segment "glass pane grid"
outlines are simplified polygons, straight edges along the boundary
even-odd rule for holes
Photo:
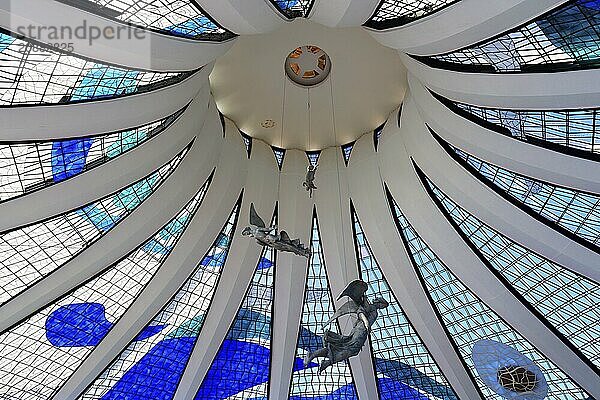
[[[570,70],[597,67],[600,53],[600,36],[598,28],[600,21],[600,6],[596,0],[572,0],[545,15],[538,18],[522,27],[514,29],[499,37],[480,44],[451,53],[430,57],[418,57],[434,66],[458,70],[465,65],[475,66],[468,71],[495,72],[537,72],[557,70]]]
[[[453,151],[468,165],[475,169],[479,174],[480,178],[488,181],[501,191],[505,193],[539,215],[587,241],[596,245],[600,244],[600,197],[593,194],[579,191],[541,181],[518,174],[483,161],[456,148],[452,147]]]
[[[282,13],[289,18],[303,17],[307,17],[312,7],[314,0],[270,0],[277,8]]]
[[[137,337],[95,381],[79,399],[114,399],[132,397],[154,399],[172,398],[192,352],[221,274],[235,229],[240,206],[238,202],[223,229],[206,255],[195,269],[190,277],[175,295]],[[143,335],[149,331],[154,335]]]
[[[447,6],[460,0],[383,0],[378,7],[372,18],[367,22],[367,26],[371,26],[382,29],[405,25],[406,24],[434,13]]]
[[[3,361],[0,366],[1,396],[17,400],[44,400],[50,398],[69,378],[122,316],[163,263],[179,239],[202,202],[209,183],[208,181],[187,205],[155,235],[122,260],[96,278],[32,316],[21,324],[0,336],[0,356]]]
[[[436,309],[450,335],[451,340],[455,343],[473,378],[486,399],[503,400],[500,396],[488,388],[475,369],[472,357],[472,346],[480,340],[494,340],[516,349],[540,367],[547,381],[549,389],[547,400],[564,400],[569,399],[584,400],[590,397],[554,364],[544,356],[529,342],[514,330],[458,280],[454,275],[421,239],[397,206],[394,205],[395,216],[400,227],[400,231],[407,245],[407,250],[415,264],[416,270],[421,277]]]
[[[85,5],[75,0],[56,0],[67,4],[83,8],[87,11],[91,11],[99,15],[119,20],[142,27],[163,31],[174,35],[216,41],[225,40],[234,36],[232,33],[219,26],[206,14],[199,8],[194,0],[159,0],[147,1],[125,0],[86,0]]]
[[[335,312],[333,299],[330,291],[318,227],[318,221],[314,216],[311,244],[311,255],[309,263],[302,316],[296,355],[296,363],[292,377],[289,400],[296,400],[329,395],[348,400],[358,400],[357,395],[348,361],[337,363],[320,374],[316,363],[323,360],[319,358],[306,367],[301,360],[309,353],[324,347],[322,337],[324,335],[323,324],[331,318]],[[334,323],[328,327],[340,334],[339,325]]]
[[[130,150],[166,129],[182,113],[179,112],[171,116],[136,128],[100,136],[54,141],[27,143],[0,144],[0,201],[4,201],[26,193],[34,192],[98,166]]]
[[[188,147],[170,162],[149,176],[127,187],[115,194],[110,195],[93,203],[42,222],[11,231],[0,235],[0,302],[6,302],[70,260],[99,239],[132,212],[161,185],[177,167],[187,153]]]
[[[226,398],[231,400],[244,399],[267,398],[271,362],[271,330],[275,260],[274,251],[270,248],[264,247],[252,280],[235,319],[195,398],[199,400],[222,399]]]
[[[551,145],[563,146],[577,150],[593,153],[600,153],[600,144],[596,130],[598,126],[598,109],[562,110],[545,111],[541,110],[519,110],[497,109],[481,107],[445,100],[443,101],[450,104],[452,108],[457,108],[481,125],[482,120],[495,125],[500,131],[507,130],[512,137],[535,144],[535,140],[544,141]]]
[[[460,207],[437,188],[432,188],[436,198],[468,240],[479,250],[481,254],[523,297],[596,366],[600,368],[600,309],[600,285],[538,255],[500,234]]]
[[[438,366],[409,321],[383,274],[371,250],[356,214],[353,214],[355,237],[355,244],[359,258],[360,276],[369,286],[367,294],[368,298],[381,297],[390,303],[388,307],[379,311],[379,316],[372,328],[370,338],[375,367],[377,375],[380,400],[400,398],[411,400],[434,399],[454,400],[458,399]]]
[[[51,104],[109,98],[156,89],[181,80],[189,75],[189,73],[164,73],[135,71],[88,61],[69,54],[39,47],[28,41],[14,38],[4,33],[0,33],[0,106],[31,104]]]

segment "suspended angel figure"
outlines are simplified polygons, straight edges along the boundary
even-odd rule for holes
[[[306,248],[298,239],[291,240],[288,234],[283,230],[278,233],[278,229],[276,225],[267,228],[265,223],[261,217],[256,212],[253,204],[250,205],[250,226],[246,227],[242,232],[242,236],[249,236],[255,238],[259,245],[270,247],[276,250],[284,252],[290,252],[308,258],[310,257],[310,249]]]
[[[315,175],[316,171],[318,167],[318,164],[315,165],[309,164],[305,180],[303,183],[303,185],[309,193],[310,198],[312,198],[313,192],[313,190],[317,189],[317,188],[314,183]]]
[[[338,297],[338,300],[346,295],[350,300],[338,309],[332,317],[323,327],[324,329],[330,324],[339,318],[345,315],[352,314],[358,317],[349,335],[342,335],[326,329],[323,339],[324,347],[307,355],[304,360],[304,365],[307,366],[314,358],[321,357],[328,358],[320,364],[319,372],[323,371],[327,368],[335,364],[346,360],[354,356],[358,355],[365,343],[370,333],[371,328],[378,316],[378,310],[388,307],[389,303],[384,298],[375,298],[372,303],[366,298],[365,294],[368,289],[368,285],[363,280],[355,280],[349,284]]]

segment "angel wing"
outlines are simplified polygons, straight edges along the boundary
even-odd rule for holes
[[[347,286],[338,297],[338,300],[345,296],[349,297],[360,306],[363,303],[364,295],[368,289],[368,285],[363,281],[358,279],[349,283]]]
[[[330,324],[337,319],[345,315],[351,314],[355,314],[358,312],[359,306],[359,305],[352,300],[350,300],[340,307],[338,309],[334,314],[323,326],[324,327],[328,326]]]
[[[262,219],[257,213],[254,207],[253,203],[251,203],[250,210],[250,224],[256,226],[260,228],[265,228],[266,226],[265,222]]]
[[[282,230],[281,232],[280,230],[280,237],[282,241],[287,243],[291,243],[291,240],[289,236],[286,231]]]

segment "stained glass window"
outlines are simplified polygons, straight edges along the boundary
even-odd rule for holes
[[[365,25],[375,29],[386,29],[401,26],[432,14],[450,5],[455,3],[460,0],[382,0],[376,9],[374,14]]]
[[[342,152],[344,159],[345,164],[347,167],[355,142],[352,142],[345,145],[341,146]]]
[[[6,32],[0,32],[0,106],[31,104],[51,104],[103,99],[110,98],[152,90],[178,82],[191,74],[189,73],[170,73],[138,71],[91,61],[69,54],[45,48],[23,39],[15,39]]]
[[[406,246],[407,251],[435,309],[450,338],[456,346],[463,361],[467,365],[468,370],[485,399],[500,400],[503,399],[490,389],[476,371],[472,355],[472,347],[482,340],[493,340],[511,347],[535,363],[542,371],[549,387],[547,400],[562,400],[566,399],[583,400],[589,397],[585,392],[551,361],[542,354],[528,341],[503,320],[456,277],[453,273],[426,244],[410,224],[395,202],[393,209],[400,233]]]
[[[386,123],[384,123],[378,127],[374,130],[373,136],[375,151],[379,150],[378,149],[378,147],[379,141]]]
[[[52,397],[74,372],[122,316],[164,262],[188,225],[201,203],[210,183],[210,178],[186,206],[168,223],[152,237],[123,259],[92,280],[35,314],[0,337],[0,357],[4,360],[0,364],[0,397],[27,400],[45,400]],[[157,333],[160,327],[153,326],[143,332],[137,339],[142,340]]]
[[[318,358],[308,365],[304,365],[303,359],[310,352],[323,348],[323,324],[331,318],[335,311],[322,250],[317,218],[315,213],[313,220],[311,243],[311,254],[308,269],[303,308],[294,368],[290,390],[289,400],[303,400],[307,398],[325,398],[351,400],[358,400],[349,364],[347,361],[338,363],[330,367],[323,373],[318,372],[318,362],[323,360]],[[330,328],[340,334],[340,327],[333,323]]]
[[[228,253],[239,213],[241,197],[215,242],[180,289],[146,327],[95,381],[79,399],[115,399],[128,398],[169,399],[173,397],[202,327],[205,315],[210,305]],[[146,335],[149,330],[154,335]]]
[[[195,0],[155,0],[151,1],[121,0],[56,0],[89,11],[101,16],[126,22],[134,25],[175,35],[204,40],[222,41],[231,38],[233,34],[219,25],[203,11]]]
[[[353,220],[355,243],[358,259],[360,278],[368,284],[367,297],[372,300],[376,297],[380,297],[386,300],[389,304],[387,308],[379,310],[379,316],[372,327],[371,336],[371,349],[377,377],[379,396],[381,400],[395,399],[418,400],[430,399],[459,400],[438,366],[405,314],[391,289],[378,264],[368,243],[357,216],[353,210],[352,216]]]
[[[272,149],[274,153],[279,169],[280,170],[281,170],[284,160],[286,150],[281,148],[279,148],[272,146]]]
[[[0,144],[0,201],[4,201],[26,193],[30,193],[64,180],[103,164],[128,151],[155,136],[170,126],[184,110],[180,111],[166,118],[135,128],[103,135],[52,141],[29,142],[5,144]]]
[[[187,153],[189,146],[168,163],[147,177],[115,193],[82,207],[35,224],[0,234],[0,302],[5,302],[72,259],[103,236],[132,212],[159,187],[178,166]]]
[[[248,157],[249,159],[251,155],[252,145],[252,137],[251,137],[240,130],[240,135],[241,135],[245,145]]]
[[[469,72],[546,72],[596,68],[600,60],[600,34],[597,28],[600,23],[600,3],[596,0],[572,0],[524,25],[483,43],[450,53],[429,57],[415,57],[421,61],[434,67]]]
[[[321,153],[320,151],[307,151],[306,153],[310,164],[315,167],[318,163],[319,158]]]
[[[600,367],[600,311],[597,307],[600,303],[600,285],[557,264],[529,250],[489,227],[459,206],[430,182],[427,181],[437,203],[466,240],[475,249],[476,254],[505,280],[554,327],[582,353],[598,367]]]
[[[595,129],[600,126],[599,108],[570,110],[515,110],[488,108],[454,102],[436,95],[434,96],[456,113],[487,128],[523,141],[580,157],[600,159],[595,153],[600,153],[600,139]]]
[[[270,248],[264,247],[253,277],[236,317],[209,370],[196,396],[196,400],[247,399],[267,398],[271,364],[272,316],[273,299],[274,291],[273,287],[275,268],[275,252]],[[271,225],[277,224],[275,219]]]
[[[270,0],[282,14],[289,18],[304,17],[308,17],[313,5],[314,0]]]
[[[540,216],[541,221],[552,227],[559,227],[583,240],[583,244],[595,249],[600,243],[600,197],[594,194],[580,191],[542,181],[519,174],[486,162],[446,143],[445,146],[449,152],[464,166],[480,179],[497,191],[530,212]]]

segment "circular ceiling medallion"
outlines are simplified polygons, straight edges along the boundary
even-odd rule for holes
[[[328,55],[319,47],[312,45],[306,45],[297,48],[288,55],[285,62],[285,71],[287,76],[294,82],[303,86],[314,86],[324,81],[328,76],[331,70],[331,61]]]

